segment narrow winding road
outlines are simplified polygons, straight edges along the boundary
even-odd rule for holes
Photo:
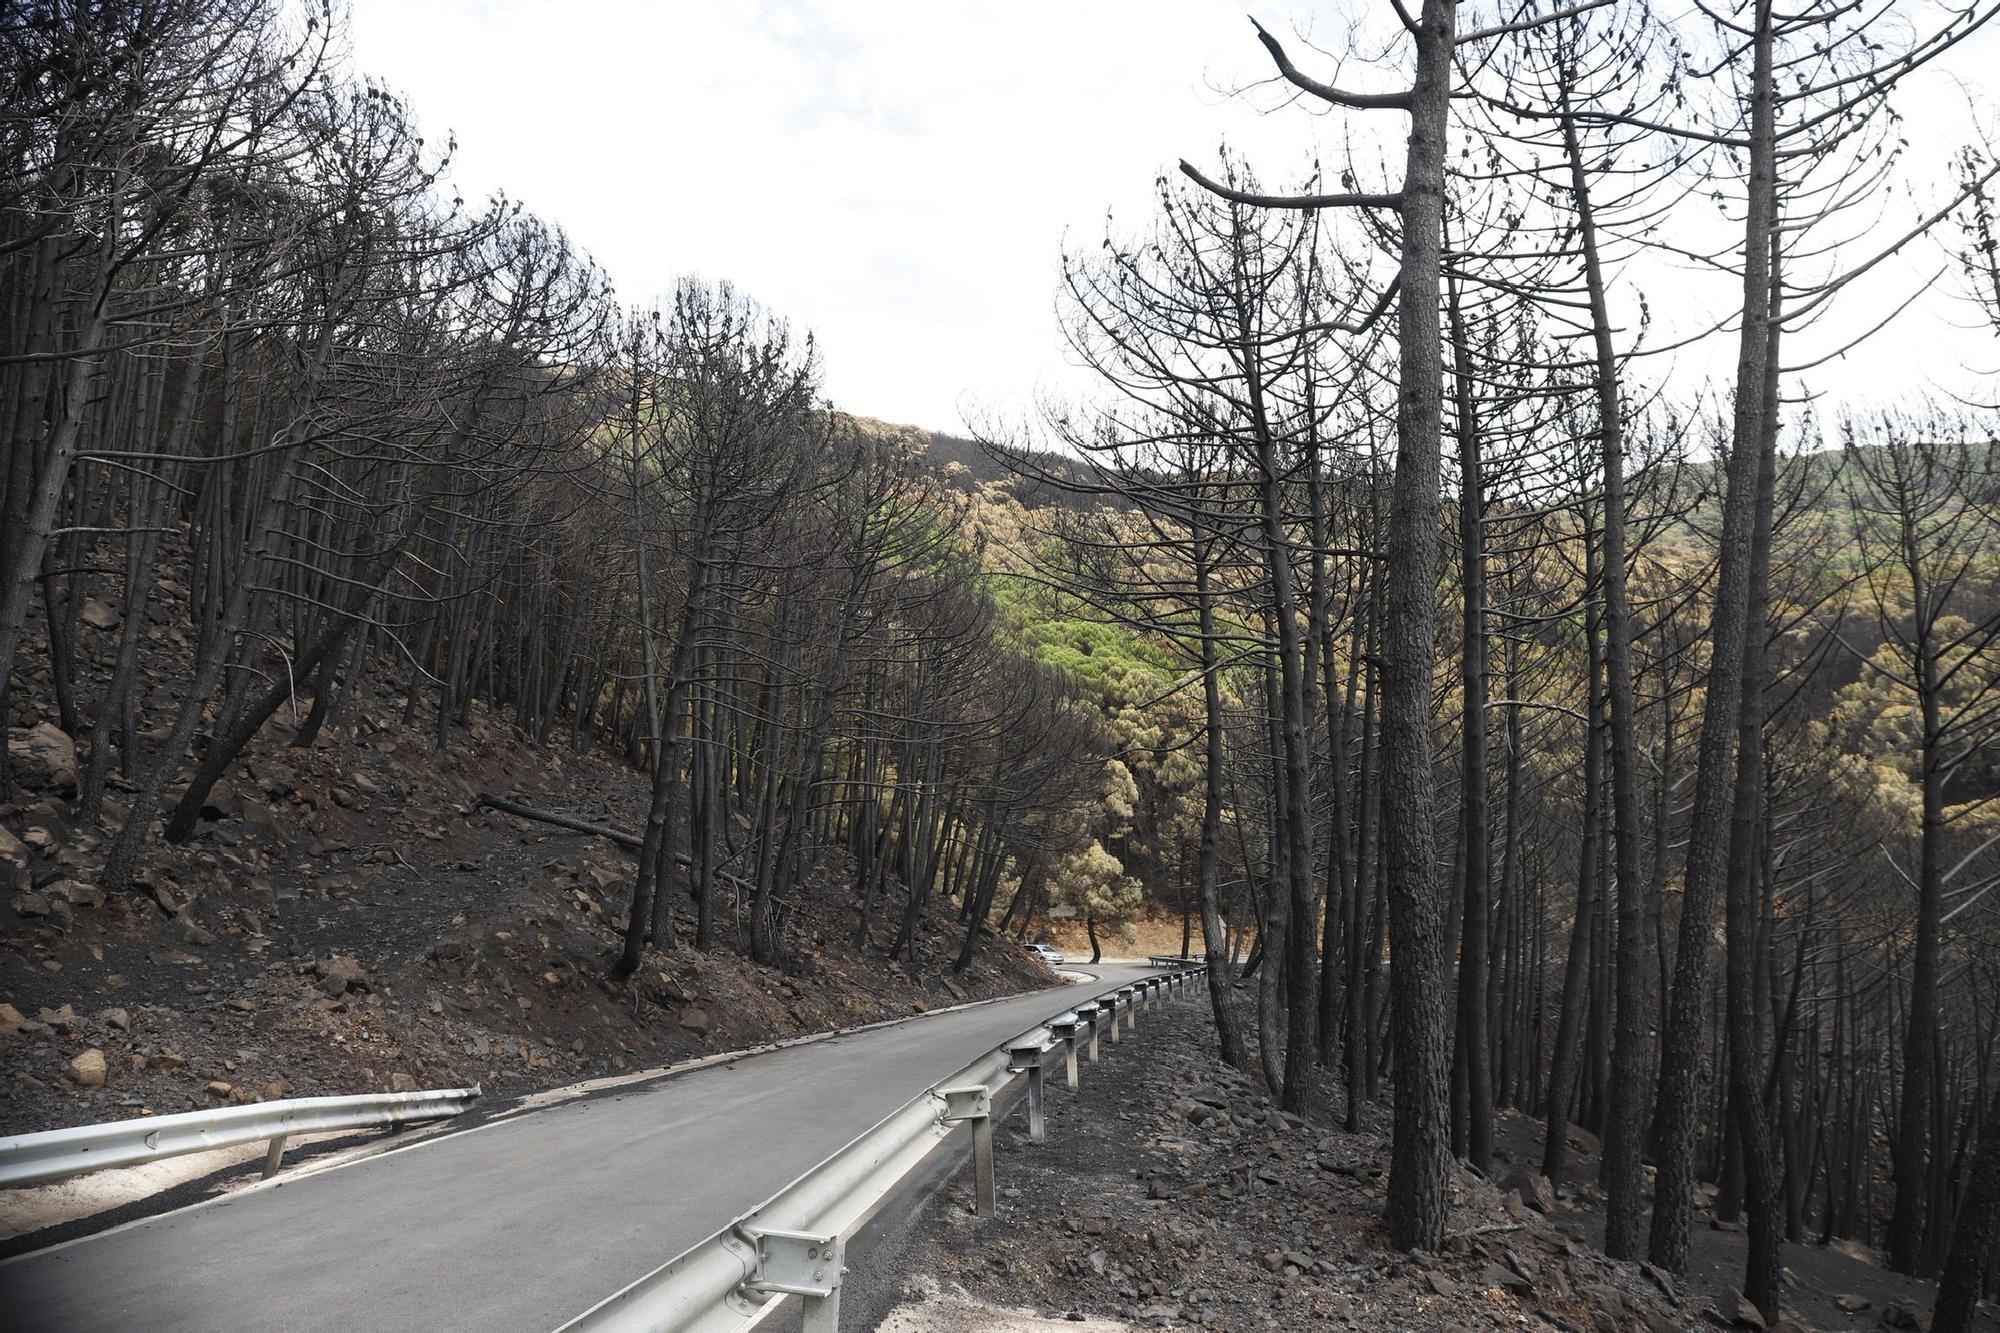
[[[186,1209],[0,1263],[0,1328],[27,1331],[125,1331],[469,1329],[545,1333],[698,1241],[775,1192],[917,1093],[1003,1041],[1103,989],[1146,973],[1145,967],[1107,965],[1087,969],[1100,982],[1038,993],[746,1058],[568,1101]]]

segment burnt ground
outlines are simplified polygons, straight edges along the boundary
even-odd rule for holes
[[[401,699],[361,702],[351,732],[329,731],[309,749],[287,749],[284,727],[258,740],[187,847],[158,849],[140,892],[105,896],[93,884],[106,844],[101,831],[71,826],[66,792],[29,790],[0,813],[0,872],[11,877],[0,930],[0,1134],[263,1098],[477,1084],[501,1096],[1052,984],[1056,978],[1010,942],[989,939],[965,974],[949,970],[960,929],[943,907],[928,921],[915,970],[882,958],[889,922],[867,952],[850,947],[855,907],[841,863],[823,867],[788,921],[784,966],[762,967],[727,949],[704,954],[685,945],[653,954],[630,984],[607,980],[635,864],[605,840],[515,819],[475,805],[482,790],[628,829],[640,826],[646,783],[630,768],[594,755],[533,746],[502,719],[478,711],[441,756],[424,733],[400,728]],[[102,1086],[71,1063],[94,1049],[104,1058]],[[675,937],[692,935],[684,914]]]
[[[1936,1283],[1889,1271],[1870,1248],[1850,1240],[1835,1240],[1829,1245],[1786,1243],[1783,1247],[1787,1310],[1805,1327],[1826,1330],[1862,1330],[1904,1326],[1895,1311],[1909,1312],[1925,1325],[1936,1298]],[[1698,1187],[1698,1208],[1690,1235],[1690,1286],[1717,1302],[1732,1299],[1747,1260],[1747,1241],[1739,1224],[1718,1222],[1714,1211],[1715,1187],[1705,1183]],[[1604,1229],[1603,1196],[1597,1185],[1602,1150],[1596,1137],[1573,1125],[1558,1200],[1557,1216],[1572,1219],[1586,1230],[1593,1244],[1601,1243]],[[1496,1172],[1504,1175],[1522,1165],[1533,1171],[1540,1162],[1544,1125],[1517,1113],[1505,1112],[1496,1120]],[[2000,1319],[1983,1307],[1974,1327],[2000,1330]]]
[[[1212,1027],[1203,999],[1149,1012],[1139,1039],[1106,1049],[1104,1068],[1085,1067],[1079,1094],[1051,1082],[1048,1141],[1030,1145],[1022,1114],[1012,1115],[996,1134],[1000,1216],[986,1221],[970,1216],[970,1173],[962,1171],[928,1203],[902,1264],[906,1302],[882,1327],[917,1328],[932,1318],[969,1333],[1044,1327],[1037,1320],[1102,1320],[1111,1325],[1225,1329],[1572,1330],[1578,1333],[1628,1333],[1736,1326],[1741,1236],[1701,1230],[1687,1281],[1601,1256],[1573,1197],[1548,1215],[1467,1170],[1453,1170],[1451,1238],[1440,1254],[1394,1252],[1380,1228],[1389,1131],[1386,1107],[1369,1107],[1359,1134],[1277,1113],[1260,1086],[1214,1058]],[[1834,1251],[1788,1246],[1788,1329],[1877,1329],[1892,1304],[1928,1315],[1932,1289]],[[1538,1162],[1540,1151],[1520,1136],[1538,1129],[1519,1120],[1507,1127],[1506,1152],[1517,1161]],[[1835,1302],[1842,1294],[1869,1304],[1852,1315]]]

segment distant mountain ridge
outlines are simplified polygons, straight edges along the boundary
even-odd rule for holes
[[[986,484],[1001,484],[1030,508],[1064,499],[1067,493],[1034,477],[1038,474],[1081,481],[1088,477],[1087,469],[1075,459],[1055,452],[996,444],[903,423],[894,423],[850,413],[845,415],[860,431],[875,437],[902,440],[924,457],[929,467],[949,479],[955,489],[968,493]]]

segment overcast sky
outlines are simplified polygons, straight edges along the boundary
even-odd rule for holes
[[[469,199],[499,187],[564,228],[606,267],[628,301],[663,295],[683,273],[726,279],[819,337],[832,399],[849,411],[953,432],[967,415],[1019,414],[1039,389],[1068,389],[1054,313],[1060,247],[1096,243],[1108,208],[1135,227],[1149,215],[1153,177],[1183,155],[1208,164],[1225,137],[1274,184],[1301,175],[1319,141],[1338,144],[1339,122],[1291,108],[1272,115],[1228,93],[1266,73],[1242,0],[845,0],[351,0],[355,64],[408,96],[432,141],[456,134],[455,180]],[[1950,325],[1964,313],[1932,309],[1907,318],[1867,355],[1868,379],[1892,394],[1954,372],[1978,351]],[[1919,150],[1939,156],[1963,136],[1955,89],[1909,105]],[[1252,9],[1281,32],[1335,21],[1307,8],[1253,3]],[[1985,37],[1962,71],[1990,63],[2000,44]],[[1931,249],[1902,273],[1936,268]],[[1673,291],[1654,295],[1655,307],[1675,309]],[[1827,386],[1853,382],[1854,361]]]

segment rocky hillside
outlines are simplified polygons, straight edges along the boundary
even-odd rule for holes
[[[1540,1125],[1506,1115],[1493,1180],[1455,1164],[1448,1179],[1453,1218],[1442,1249],[1402,1254],[1388,1245],[1380,1223],[1390,1149],[1390,1108],[1369,1106],[1356,1133],[1280,1111],[1259,1084],[1216,1059],[1206,996],[1149,1013],[1137,1039],[1103,1047],[1103,1065],[1085,1065],[1078,1093],[1051,1081],[1046,1142],[1029,1143],[1023,1115],[1010,1116],[997,1135],[996,1177],[1004,1192],[996,1219],[972,1216],[969,1171],[932,1198],[897,1269],[910,1275],[882,1333],[951,1328],[980,1333],[1025,1333],[1083,1326],[1103,1331],[1195,1327],[1240,1333],[1317,1328],[1469,1333],[1526,1328],[1586,1333],[1674,1333],[1728,1328],[1778,1333],[1921,1328],[1934,1285],[1885,1272],[1865,1246],[1786,1246],[1784,1316],[1772,1325],[1737,1292],[1744,1240],[1739,1227],[1711,1221],[1698,1230],[1689,1274],[1678,1279],[1649,1264],[1610,1261],[1595,1246],[1601,1227],[1593,1136],[1573,1129],[1574,1169],[1558,1189],[1537,1173]]]
[[[633,874],[631,855],[606,840],[504,816],[477,804],[485,792],[624,829],[642,825],[645,782],[627,766],[593,754],[528,745],[508,722],[478,706],[440,754],[431,728],[405,726],[402,697],[364,697],[305,749],[288,747],[286,727],[264,736],[213,797],[195,840],[156,850],[136,893],[109,896],[95,883],[108,833],[122,816],[115,776],[100,827],[76,819],[77,748],[35,694],[31,671],[8,738],[19,790],[0,812],[0,1041],[8,1074],[0,1086],[0,1133],[282,1096],[476,1084],[503,1095],[1034,987],[1055,978],[1008,941],[989,941],[964,973],[947,966],[958,936],[945,905],[923,937],[916,969],[851,949],[848,886],[839,864],[823,866],[790,921],[784,967],[762,967],[731,950],[665,949],[628,985],[606,980]],[[170,614],[152,633],[179,633]]]

